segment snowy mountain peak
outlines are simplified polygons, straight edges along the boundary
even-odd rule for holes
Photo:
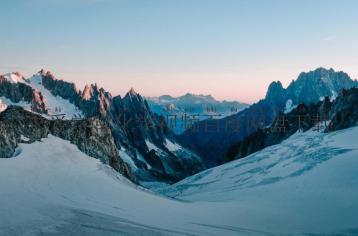
[[[11,83],[16,83],[23,82],[21,83],[25,82],[25,79],[23,75],[19,72],[14,72],[10,73],[3,75],[3,78],[5,78],[5,80]]]
[[[343,89],[347,89],[358,86],[358,82],[356,80],[352,80],[347,73],[340,71],[336,71],[332,69],[326,69],[321,67],[312,71],[304,72],[300,73],[297,79],[292,81],[287,88],[283,88],[283,87],[280,81],[276,81],[271,83],[269,87],[266,95],[266,99],[268,99],[272,102],[276,104],[286,103],[285,102],[290,99],[297,105],[298,103],[303,102],[307,104],[314,103],[320,100],[325,97],[329,97],[334,98]]]
[[[287,95],[292,98],[295,103],[299,102],[304,102],[308,104],[319,100],[323,97],[333,97],[337,94],[343,89],[347,89],[358,86],[357,81],[352,80],[348,74],[342,71],[336,71],[332,69],[326,69],[321,67],[315,70],[307,72],[303,72],[298,76],[297,80],[292,82],[286,89]]]

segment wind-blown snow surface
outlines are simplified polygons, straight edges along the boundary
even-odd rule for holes
[[[17,156],[9,159],[0,159],[0,235],[134,235],[235,235],[242,230],[246,233],[246,229],[233,229],[225,225],[236,225],[235,212],[222,204],[201,203],[197,204],[174,200],[151,193],[130,183],[124,178],[109,167],[104,165],[97,160],[87,156],[78,150],[77,147],[64,140],[50,136],[40,142],[29,144],[21,144],[17,152]],[[220,219],[216,219],[219,214]]]
[[[181,181],[169,189],[163,190],[168,195],[189,201],[216,202],[235,206],[237,212],[235,216],[237,220],[237,225],[267,232],[280,233],[340,233],[358,235],[358,176],[357,172],[358,166],[358,127],[327,134],[313,131],[295,134],[281,144],[269,147],[242,159],[205,171]]]
[[[80,152],[75,145],[52,136],[32,144],[21,144],[17,152],[17,156],[9,159],[0,159],[0,235],[36,235],[41,234],[72,235],[265,235],[314,233],[321,234],[332,233],[354,235],[358,233],[358,177],[357,173],[358,161],[358,127],[333,133],[325,134],[312,131],[296,134],[281,144],[267,148],[244,159],[211,169],[184,180],[163,192],[183,200],[176,200],[157,195],[131,184],[115,171],[96,160]]]

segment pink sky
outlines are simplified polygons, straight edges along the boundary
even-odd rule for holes
[[[296,79],[300,72],[312,70],[320,66],[315,67],[295,68],[254,68],[250,71],[240,70],[223,73],[212,70],[211,73],[196,71],[189,71],[192,73],[178,72],[155,73],[153,72],[130,73],[112,72],[110,70],[85,72],[85,70],[65,70],[57,67],[53,69],[46,67],[47,70],[51,70],[57,78],[76,83],[78,89],[83,89],[84,85],[88,83],[96,83],[112,93],[113,96],[119,94],[122,96],[132,87],[143,96],[158,96],[166,94],[174,96],[180,96],[188,92],[196,94],[210,94],[219,100],[236,100],[248,103],[254,103],[265,96],[268,85],[273,81],[280,80],[285,87],[294,79]],[[353,67],[334,67],[335,70],[342,70],[346,72],[353,78],[358,78],[355,68]],[[24,75],[29,76],[37,71],[30,72],[26,69]],[[15,71],[22,68],[11,68]],[[324,67],[331,68],[330,64]]]

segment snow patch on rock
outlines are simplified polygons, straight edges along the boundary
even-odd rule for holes
[[[168,139],[166,139],[165,142],[166,142],[165,145],[168,149],[169,151],[174,152],[182,149],[182,147],[178,144],[173,142]]]
[[[293,101],[290,99],[289,98],[286,102],[284,112],[286,114],[290,112],[297,107],[297,105],[293,105]]]
[[[4,75],[4,77],[8,82],[13,83],[24,83],[25,81],[24,77],[18,72],[12,72],[14,73],[9,73]]]

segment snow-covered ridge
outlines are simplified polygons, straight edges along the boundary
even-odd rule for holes
[[[3,77],[7,81],[14,84],[18,83],[22,83],[27,85],[34,89],[39,94],[43,97],[48,114],[41,114],[47,118],[52,118],[59,115],[62,118],[67,119],[80,118],[84,116],[81,110],[69,101],[58,96],[54,96],[50,91],[45,88],[42,84],[43,73],[38,73],[27,79],[18,72],[4,74]],[[14,103],[9,99],[1,96],[1,104],[0,112],[6,109],[7,106],[12,105],[17,105],[22,107],[27,110],[31,110],[31,104],[24,102]]]
[[[39,74],[37,74],[28,79],[28,83],[31,87],[37,91],[41,92],[41,93],[45,99],[45,102],[48,109],[48,115],[52,116],[53,115],[59,115],[64,114],[64,119],[80,118],[84,116],[81,110],[69,101],[58,96],[55,96],[48,90],[42,85],[42,76]]]
[[[23,107],[24,109],[30,111],[31,109],[31,104],[27,102],[23,101],[21,101],[18,103],[13,102],[9,99],[5,97],[0,97],[0,112],[4,111],[9,105],[14,105]]]
[[[9,82],[14,83],[25,83],[25,78],[18,72],[12,72],[14,73],[9,73],[2,76]]]

